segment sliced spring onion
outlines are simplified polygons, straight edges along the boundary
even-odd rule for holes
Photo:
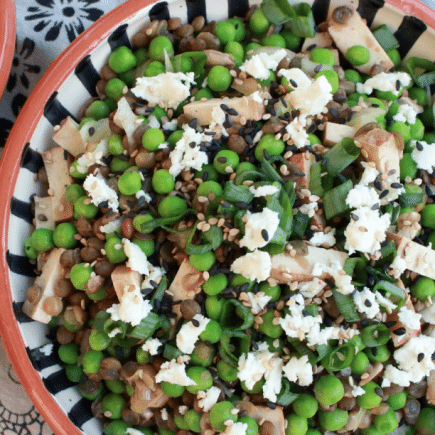
[[[186,52],[175,56],[172,60],[172,64],[175,72],[182,72],[183,59],[188,59],[192,61],[193,66],[192,70],[194,73],[195,81],[197,86],[200,87],[205,77],[205,68],[207,57],[206,53],[199,51],[193,52]]]
[[[289,339],[290,344],[292,345],[297,352],[299,357],[306,355],[307,355],[309,360],[310,364],[314,364],[318,361],[318,357],[315,352],[312,351],[305,343],[296,338],[292,339]]]
[[[355,352],[357,353],[364,349],[366,347],[363,342],[360,336],[361,335],[355,335],[350,339],[347,342],[355,346]]]
[[[394,242],[390,241],[380,249],[381,256],[379,260],[375,263],[375,267],[378,268],[382,267],[385,263],[391,263],[397,255],[397,250],[395,245]]]
[[[211,243],[212,247],[213,250],[217,249],[222,243],[223,239],[223,232],[222,228],[215,226],[211,226],[209,230],[206,231],[201,233],[201,237],[208,242]]]
[[[335,176],[339,174],[348,166],[357,159],[360,154],[360,149],[355,144],[354,140],[350,138],[344,138],[325,153],[324,158],[328,160],[325,165],[325,168],[330,175]]]
[[[298,240],[302,239],[308,226],[310,220],[309,216],[298,211],[294,217],[293,222],[292,235],[292,239]]]
[[[235,299],[229,299],[225,301],[220,320],[221,327],[226,330],[232,331],[239,330],[239,331],[248,329],[253,324],[254,320],[254,316],[251,312],[249,308],[245,306],[239,301]]]
[[[322,364],[326,370],[336,371],[341,370],[350,366],[355,355],[355,346],[349,343],[346,343],[332,350],[327,356],[322,359]]]
[[[308,313],[308,315],[313,317],[317,316],[318,312],[318,305],[315,303],[313,303],[306,306],[305,305],[304,312]]]
[[[328,344],[324,344],[320,345],[316,345],[315,347],[318,354],[318,359],[319,361],[329,354],[332,350],[332,347]]]
[[[284,231],[281,227],[278,227],[275,232],[272,238],[265,247],[261,249],[267,252],[272,255],[279,254],[284,252],[287,242],[288,238],[288,233]]]
[[[340,215],[350,210],[349,206],[346,203],[346,199],[350,191],[353,187],[353,184],[351,180],[349,180],[344,183],[328,191],[324,195],[323,200],[325,216],[327,220]]]
[[[246,203],[250,203],[254,198],[254,194],[244,187],[236,185],[233,182],[227,181],[224,188],[223,199],[227,201],[235,203],[241,201]]]
[[[242,182],[249,181],[254,181],[258,179],[266,179],[265,175],[258,171],[254,170],[247,170],[240,172],[235,178],[233,182],[235,183],[233,184],[240,185],[244,183]]]
[[[163,276],[163,277],[159,284],[157,288],[154,292],[152,297],[150,301],[153,306],[156,300],[161,301],[163,298],[167,289],[167,287],[168,281],[167,276]]]
[[[225,330],[222,334],[220,341],[219,349],[219,353],[222,359],[229,364],[233,366],[237,367],[238,361],[240,356],[244,353],[249,353],[251,346],[251,338],[246,333],[239,331],[233,331]]]
[[[197,245],[192,243],[193,239],[195,236],[197,228],[199,221],[197,221],[193,227],[193,229],[189,236],[188,240],[187,241],[185,250],[188,255],[203,254],[212,250],[213,250],[213,246],[211,242],[210,242],[203,244]],[[213,228],[212,226],[210,229]]]
[[[183,355],[183,352],[180,351],[174,342],[169,342],[165,344],[163,352],[163,358],[164,358],[169,361]]]
[[[384,51],[388,51],[396,48],[399,46],[399,42],[394,35],[387,26],[386,24],[383,24],[378,27],[372,31],[372,32],[376,39],[383,49]]]
[[[430,76],[426,76],[426,73],[430,73],[435,71],[435,63],[426,59],[414,57],[410,57],[406,62],[406,66],[412,78],[417,85],[418,86],[423,88],[427,86],[430,81]]]
[[[399,202],[402,207],[413,207],[417,205],[422,203],[424,198],[424,193],[423,191],[419,192],[415,191],[416,192],[406,192],[401,194],[399,198]]]
[[[362,329],[360,336],[363,343],[368,347],[375,347],[386,344],[390,338],[391,332],[384,324],[380,323],[371,325],[370,325]]]
[[[326,172],[322,165],[320,161],[313,164],[310,168],[309,189],[312,194],[323,198],[325,191],[322,184],[322,172]]]
[[[383,296],[388,298],[392,303],[396,304],[399,308],[403,305],[406,294],[404,290],[396,285],[390,282],[383,280],[379,280],[372,289],[375,294],[377,290],[384,295]]]
[[[119,329],[120,331],[119,333],[121,337],[125,337],[128,327],[127,323],[126,323],[122,321],[115,321],[110,318],[104,323],[103,330],[108,336],[114,329]]]
[[[129,332],[129,336],[137,338],[146,340],[151,337],[154,332],[161,326],[160,316],[154,312],[150,312],[146,317],[141,320],[140,324],[136,326]]]
[[[273,181],[283,184],[284,182],[282,178],[275,169],[272,165],[271,162],[272,162],[279,159],[274,158],[276,159],[269,159],[271,160],[263,159],[263,160],[261,164],[262,171],[266,177]],[[282,162],[285,163],[281,156],[274,156],[280,158],[281,158]]]
[[[334,288],[332,290],[334,299],[341,314],[347,322],[356,322],[361,320],[356,310],[355,305],[350,295],[345,295],[339,292]]]
[[[344,264],[343,269],[347,275],[351,276],[359,282],[357,283],[362,283],[362,285],[365,285],[367,281],[367,273],[365,269],[368,260],[364,257],[357,258],[355,257],[346,259]]]
[[[140,232],[143,233],[147,234],[152,232],[153,231],[157,228],[164,226],[172,225],[182,220],[185,215],[185,213],[183,213],[177,216],[161,218],[156,218],[150,221],[145,222],[140,225]]]
[[[371,123],[378,122],[378,118],[384,116],[386,112],[386,110],[380,107],[369,107],[357,112],[347,124],[347,125],[351,126],[357,130],[358,130],[365,125]]]
[[[299,395],[299,394],[291,391],[294,384],[293,384],[287,379],[283,378],[282,380],[280,393],[277,395],[277,399],[275,403],[284,407],[288,406],[295,400],[296,400]]]
[[[92,329],[95,329],[100,331],[103,330],[105,322],[112,316],[104,310],[97,312],[92,322]]]

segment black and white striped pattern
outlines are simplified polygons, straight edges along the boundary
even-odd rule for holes
[[[132,19],[116,28],[108,38],[105,44],[101,44],[77,64],[74,71],[59,89],[53,93],[44,110],[44,115],[40,120],[30,143],[25,145],[20,164],[20,171],[13,198],[10,205],[11,209],[8,249],[6,254],[14,302],[12,307],[26,344],[27,353],[34,367],[40,374],[47,389],[53,394],[69,417],[84,433],[93,435],[101,433],[101,425],[91,416],[89,402],[81,397],[74,386],[66,378],[57,356],[57,347],[53,347],[53,354],[46,355],[39,349],[47,343],[47,329],[45,325],[34,322],[20,311],[26,296],[26,291],[35,275],[33,266],[24,255],[23,246],[26,239],[32,232],[31,199],[33,194],[46,195],[34,180],[34,176],[43,165],[39,151],[52,146],[51,136],[56,125],[69,114],[79,120],[83,104],[96,96],[95,86],[100,78],[99,71],[106,61],[111,51],[121,45],[131,45],[131,38],[148,20],[180,17],[184,22],[191,21],[196,15],[205,15],[208,21],[223,19],[229,16],[243,16],[251,5],[258,4],[261,0],[168,0],[157,4],[139,13]],[[435,40],[434,31],[427,28],[421,21],[411,17],[405,17],[382,0],[359,0],[357,10],[373,27],[386,22],[401,43],[400,52],[402,56],[415,55],[432,59]],[[324,22],[334,7],[343,4],[343,0],[311,0],[316,23]]]

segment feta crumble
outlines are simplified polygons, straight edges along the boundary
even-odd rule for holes
[[[162,342],[157,338],[150,338],[142,345],[142,349],[145,351],[149,352],[150,355],[157,355],[158,353],[158,349],[162,344]]]
[[[265,295],[264,292],[252,293],[254,292],[246,292],[247,296],[251,305],[251,311],[253,314],[257,314],[263,310],[263,309],[268,303],[271,299],[271,296]]]
[[[309,242],[315,246],[323,246],[321,245],[326,244],[330,247],[334,246],[336,242],[335,234],[336,232],[336,228],[332,229],[326,234],[320,231],[319,232],[315,232],[309,241]]]
[[[119,100],[117,104],[117,109],[115,114],[113,118],[113,122],[124,130],[128,140],[128,144],[134,144],[134,139],[133,134],[138,126],[136,123],[138,117],[132,110],[126,98],[122,96]]]
[[[309,363],[307,354],[299,358],[293,356],[287,363],[283,368],[283,372],[286,377],[290,382],[294,382],[301,386],[306,386],[310,385],[313,381],[313,369],[311,364]]]
[[[250,95],[254,101],[259,103],[263,103],[264,99],[264,95],[263,92],[257,91],[256,91]]]
[[[169,169],[170,174],[175,178],[183,169],[190,170],[190,169],[201,170],[203,165],[208,164],[208,156],[206,152],[202,151],[199,146],[202,142],[211,142],[211,137],[197,131],[186,124],[183,126],[184,132],[182,137],[176,144],[174,149],[170,154],[171,166]],[[193,143],[195,145],[193,148],[189,145]]]
[[[419,169],[428,170],[426,171],[432,172],[435,168],[435,143],[429,144],[424,141],[418,141],[422,148],[422,151],[418,150],[416,145],[417,141],[413,140],[411,144],[414,148],[411,154],[412,159],[416,162]]]
[[[148,263],[149,272],[142,283],[141,288],[144,289],[152,287],[151,282],[152,281],[159,283],[161,277],[165,276],[166,273],[164,269],[160,267],[156,267],[154,266],[150,263]]]
[[[375,295],[377,303],[382,306],[391,308],[393,310],[397,308],[398,307],[387,298],[382,295],[379,291],[376,291]]]
[[[380,308],[375,295],[368,287],[364,287],[362,291],[356,292],[353,298],[357,309],[361,313],[365,313],[367,317],[372,319],[380,312]]]
[[[270,75],[270,69],[275,70],[280,62],[287,54],[286,50],[283,49],[275,51],[273,54],[269,54],[262,52],[253,56],[249,59],[245,60],[245,62],[240,66],[240,70],[245,72],[249,74],[256,79],[267,80]]]
[[[397,271],[399,274],[400,275],[407,269],[407,265],[406,260],[405,260],[398,255],[394,258],[394,259],[392,263],[390,264],[390,268]]]
[[[109,337],[112,338],[116,336],[117,334],[122,333],[122,332],[121,328],[117,327],[115,327],[115,328],[111,330],[108,334]]]
[[[119,204],[117,192],[108,186],[106,182],[104,177],[98,172],[96,176],[91,174],[87,176],[83,184],[84,189],[87,191],[91,198],[91,202],[98,207],[100,203],[107,201],[110,208],[115,211],[118,211]]]
[[[195,83],[193,72],[184,73],[180,72],[167,72],[151,77],[137,77],[135,87],[131,89],[132,92],[136,97],[141,98],[151,103],[158,103],[163,102],[166,107],[169,108],[176,109],[180,103],[190,96],[190,86]]]
[[[355,385],[352,390],[351,392],[353,397],[361,396],[361,395],[365,394],[365,390],[362,387]]]
[[[108,152],[108,139],[106,138],[101,140],[98,144],[92,144],[91,148],[88,150],[81,156],[77,160],[77,165],[76,169],[82,173],[87,173],[87,169],[91,166],[95,164],[100,164],[106,166],[102,159]]]
[[[198,406],[205,412],[209,412],[210,410],[213,406],[218,401],[221,391],[218,387],[214,386],[212,386],[206,391],[204,392],[205,396],[201,398],[198,401]],[[199,398],[199,393],[198,396]]]
[[[364,169],[363,173],[360,180],[360,184],[367,186],[371,183],[373,183],[376,179],[376,178],[379,174],[378,170],[368,162],[361,161],[361,165]]]
[[[246,435],[246,434],[248,427],[248,423],[237,422],[228,425],[224,432],[221,433],[224,435]]]
[[[350,190],[346,198],[346,202],[351,208],[370,207],[379,202],[379,196],[374,188],[369,187],[362,184],[357,184]]]
[[[235,273],[242,274],[246,278],[252,281],[264,281],[269,278],[272,267],[271,259],[270,255],[266,252],[260,251],[256,249],[252,252],[246,254],[236,259],[232,264],[230,270]]]
[[[257,188],[253,187],[252,185],[249,190],[253,195],[254,193],[254,197],[263,197],[275,194],[279,191],[279,188],[273,185],[264,185]]]
[[[301,282],[298,283],[297,291],[305,298],[313,298],[318,294],[326,287],[326,283],[316,277],[314,277],[311,281]]]
[[[393,120],[396,121],[407,122],[410,124],[415,124],[417,113],[411,105],[407,104],[403,104],[399,106],[397,114],[393,116]]]
[[[184,362],[179,363],[174,359],[165,362],[161,365],[160,370],[156,375],[155,380],[159,383],[163,381],[182,386],[197,385],[194,381],[187,376],[186,371],[186,367]]]
[[[110,233],[119,230],[126,216],[124,215],[102,226],[100,226],[100,231],[104,233]]]
[[[410,384],[410,377],[408,373],[395,367],[392,365],[387,365],[384,371],[383,375],[382,388],[389,387],[393,383],[399,386],[408,387]]]
[[[246,247],[251,251],[266,246],[273,237],[279,225],[279,216],[278,212],[273,211],[268,208],[264,208],[261,212],[255,213],[247,212],[248,220],[245,226],[245,235],[240,241],[240,247]],[[267,235],[266,239],[263,236],[265,231]]]
[[[355,289],[351,282],[352,281],[352,277],[346,274],[342,268],[338,260],[332,261],[330,266],[323,263],[315,263],[312,270],[312,276],[320,276],[323,272],[327,273],[331,276],[334,281],[338,291],[343,294],[348,294],[352,293]]]
[[[126,263],[126,266],[133,270],[138,272],[143,275],[149,275],[149,268],[150,264],[147,259],[146,255],[139,246],[132,242],[128,239],[124,238],[122,241],[123,248],[126,255],[128,259]]]
[[[409,328],[415,330],[419,330],[421,326],[420,319],[421,321],[422,315],[418,313],[417,313],[410,309],[405,306],[402,306],[399,311],[398,314],[398,318],[401,323],[407,328]]]
[[[299,149],[304,147],[307,143],[308,139],[308,134],[305,129],[306,125],[306,120],[302,117],[295,117],[285,128],[287,133],[290,135],[290,139],[292,140],[294,145]]]
[[[380,215],[378,210],[373,210],[368,207],[364,206],[357,209],[352,212],[357,218],[357,220],[351,219],[344,232],[346,239],[344,248],[351,254],[357,251],[364,253],[373,254],[381,248],[381,244],[386,238],[386,232],[390,224],[390,215],[388,214]]]
[[[299,68],[292,68],[288,69],[280,69],[277,73],[287,79],[289,83],[292,88],[298,88],[305,89],[309,87],[312,83],[311,79]],[[297,85],[290,84],[290,81],[292,81]]]
[[[391,92],[398,97],[400,90],[396,90],[396,82],[399,81],[402,86],[406,87],[411,83],[411,78],[409,74],[403,72],[399,72],[391,73],[382,72],[370,78],[363,83],[357,83],[357,92],[364,93],[368,95],[372,93],[374,89],[387,92]]]
[[[202,315],[197,313],[193,318],[200,325],[196,326],[190,321],[182,325],[176,337],[176,343],[179,350],[185,354],[191,354],[195,348],[195,344],[199,337],[199,336],[205,329],[210,320]]]

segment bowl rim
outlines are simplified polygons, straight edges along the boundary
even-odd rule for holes
[[[44,106],[54,89],[59,89],[61,85],[74,70],[78,58],[82,59],[107,37],[122,23],[131,18],[142,9],[155,3],[160,0],[128,0],[103,16],[81,34],[58,58],[45,73],[33,90],[20,113],[10,134],[0,162],[0,174],[7,174],[7,179],[1,178],[2,193],[0,197],[0,220],[2,224],[0,230],[0,306],[4,307],[0,320],[0,331],[5,349],[21,383],[34,404],[56,435],[78,435],[83,434],[60,407],[54,397],[45,387],[39,374],[32,365],[26,352],[24,340],[20,332],[12,307],[12,295],[10,291],[9,271],[6,256],[8,244],[8,228],[10,213],[10,205],[19,171],[21,157],[24,147],[30,140],[39,121],[43,114]],[[408,15],[412,15],[422,20],[431,28],[435,30],[435,10],[417,0],[387,0],[386,2]],[[26,128],[18,128],[22,121],[26,121]],[[0,7],[0,18],[3,13]]]
[[[11,68],[15,49],[16,27],[16,9],[14,0],[5,0],[5,2],[0,9],[0,23],[3,27],[3,30],[0,34],[0,100],[6,86]]]

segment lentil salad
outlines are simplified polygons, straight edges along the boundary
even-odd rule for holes
[[[68,120],[55,132],[62,148],[44,155],[51,201],[63,207],[48,205],[62,216],[38,215],[47,227],[40,226],[25,245],[30,256],[37,257],[41,275],[29,293],[29,315],[61,318],[59,355],[67,365],[68,377],[80,380],[84,371],[88,377],[79,385],[86,398],[96,398],[94,412],[110,422],[105,433],[122,433],[150,422],[165,430],[202,432],[255,433],[273,420],[275,430],[289,433],[343,429],[352,415],[373,420],[367,429],[388,433],[398,418],[388,396],[397,377],[394,365],[403,369],[412,347],[394,337],[417,341],[421,323],[428,328],[433,284],[431,272],[418,257],[431,227],[430,152],[430,112],[417,115],[428,102],[409,99],[412,90],[422,101],[424,88],[412,87],[407,73],[394,72],[392,89],[380,90],[366,78],[363,89],[355,70],[332,70],[331,49],[311,48],[308,61],[287,51],[297,38],[286,29],[257,40],[278,48],[254,51],[251,58],[241,59],[240,47],[233,44],[218,65],[197,53],[199,34],[191,43],[193,54],[176,58],[170,44],[182,52],[180,36],[192,29],[181,26],[152,40],[147,50],[118,50],[108,62],[114,76],[104,83],[105,100],[90,104],[80,127]],[[259,8],[249,17],[247,29],[255,36],[273,28]],[[92,147],[84,154],[59,134],[70,135],[76,129]],[[206,66],[207,83],[181,111],[175,94],[189,100],[191,87],[200,84]],[[370,148],[375,142],[394,156],[386,173],[381,169],[382,159]],[[228,39],[229,20],[212,31],[222,47],[237,41]],[[62,180],[62,162],[75,182],[63,190],[52,182],[53,174]],[[166,94],[159,77],[169,80],[170,63],[181,84],[170,83],[175,93]],[[401,414],[416,404],[418,393],[407,391]],[[144,63],[144,79],[130,82],[134,65]],[[304,101],[309,87],[323,97]],[[39,198],[34,206],[47,211],[47,198]],[[408,160],[404,170],[400,153],[408,145]],[[421,280],[401,269],[415,258],[411,271]],[[428,310],[423,320],[408,312]],[[416,360],[431,369],[425,353]],[[357,230],[368,235],[352,241]],[[412,121],[412,112],[405,105],[411,106],[420,122]],[[157,87],[157,105],[149,100]],[[423,239],[414,243],[423,224]],[[418,369],[408,389],[417,384]],[[261,68],[274,70],[263,78]],[[341,126],[350,128],[338,139]],[[52,283],[44,286],[44,271]],[[347,98],[340,102],[340,86]],[[424,429],[431,417],[422,417]],[[255,26],[267,22],[260,32]],[[353,397],[353,406],[343,403]],[[231,22],[238,31],[242,24]]]

